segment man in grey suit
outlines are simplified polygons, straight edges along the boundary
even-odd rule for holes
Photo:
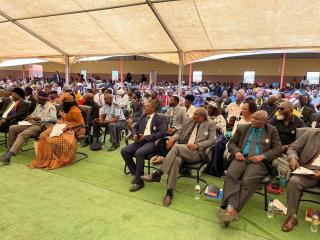
[[[149,182],[159,182],[163,173],[168,174],[167,192],[163,200],[163,204],[166,208],[171,204],[173,197],[173,192],[176,186],[180,167],[183,162],[192,163],[196,163],[204,160],[205,150],[213,145],[215,141],[215,129],[214,122],[208,118],[208,112],[203,108],[199,108],[194,111],[193,119],[189,119],[182,128],[175,133],[171,138],[170,136],[166,146],[171,149],[165,158],[161,166],[160,170],[155,172],[151,175],[146,176],[142,176],[142,179]]]
[[[282,227],[283,232],[290,232],[298,223],[297,216],[297,212],[301,195],[303,189],[313,187],[320,184],[320,129],[304,129],[305,132],[292,144],[288,148],[287,154],[289,157],[289,165],[292,171],[301,166],[315,171],[315,175],[311,176],[299,175],[294,175],[290,177],[287,188],[288,216]]]
[[[170,106],[166,114],[168,121],[167,135],[171,137],[174,133],[182,128],[185,120],[186,118],[186,113],[185,109],[179,106],[179,98],[178,96],[174,96],[170,98],[169,102],[169,106]],[[166,140],[164,139],[158,143],[157,146],[158,156],[156,156],[155,160],[152,161],[154,165],[160,164],[162,163],[164,158],[168,153],[169,150],[166,146]]]
[[[179,105],[179,98],[178,96],[174,96],[170,98],[169,103],[169,108],[166,114],[170,120],[169,121],[168,131],[168,135],[173,135],[176,131],[180,130],[183,126],[184,121],[186,117],[186,111],[182,108]]]
[[[282,151],[281,142],[276,128],[273,126],[267,123],[268,115],[266,111],[261,110],[254,113],[252,117],[251,124],[247,124],[239,125],[233,137],[230,141],[228,147],[232,157],[234,158],[227,170],[224,182],[224,194],[221,206],[216,212],[221,224],[224,228],[228,226],[231,221],[239,219],[239,213],[246,203],[250,198],[262,181],[269,173],[269,169],[274,159],[280,156]]]

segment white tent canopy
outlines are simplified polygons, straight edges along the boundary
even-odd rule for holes
[[[257,50],[280,50],[301,49],[315,52],[320,51],[320,0],[179,0],[145,0],[32,0],[0,0],[0,60],[15,58],[30,58],[37,57],[64,62],[67,55],[70,62],[80,58],[93,56],[128,55],[141,55],[172,63],[179,64],[179,52],[185,64],[213,55],[221,54],[251,52]]]

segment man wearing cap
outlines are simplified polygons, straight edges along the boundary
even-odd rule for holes
[[[118,89],[120,90],[117,90],[117,98],[116,100],[122,109],[127,109],[129,107],[130,103],[129,98],[127,94],[124,93],[126,92],[122,89]]]
[[[24,90],[20,88],[14,88],[12,91],[12,99],[13,101],[8,106],[4,112],[1,117],[0,124],[0,131],[4,131],[8,129],[10,125],[12,125],[14,121],[15,122],[19,121],[25,118],[28,112],[28,107],[29,109],[28,103],[24,100],[25,94]]]
[[[40,91],[37,97],[37,105],[35,109],[32,114],[27,117],[26,121],[27,121],[31,124],[22,125],[16,124],[18,125],[11,125],[9,128],[9,134],[8,143],[10,150],[5,154],[0,157],[0,165],[9,165],[12,156],[17,154],[20,150],[22,145],[27,142],[30,137],[34,137],[39,135],[44,128],[48,123],[53,123],[57,121],[57,116],[56,109],[54,105],[48,101],[48,96],[46,92]]]

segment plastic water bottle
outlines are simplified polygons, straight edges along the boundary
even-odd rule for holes
[[[273,203],[271,200],[268,205],[267,216],[268,218],[272,219],[274,216]]]
[[[195,187],[195,199],[198,200],[200,199],[200,190],[201,188],[199,184],[196,184]]]
[[[315,233],[318,232],[319,217],[318,217],[317,213],[314,213],[312,216],[312,220],[310,228],[311,232]]]

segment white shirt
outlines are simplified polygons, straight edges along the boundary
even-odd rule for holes
[[[227,106],[225,110],[228,114],[227,118],[229,119],[230,117],[234,116],[238,118],[240,116],[241,112],[242,102],[239,106],[236,102],[232,102],[234,103],[231,103]]]
[[[192,105],[191,105],[187,111],[185,106],[184,109],[186,111],[186,115],[188,118],[192,118],[194,113],[196,109],[196,107]]]
[[[194,128],[188,141],[188,144],[194,144],[195,142],[195,141],[197,134],[198,128],[198,124],[196,124]]]
[[[150,115],[148,119],[144,133],[145,137],[147,135],[151,135],[151,123],[154,116],[154,113]]]
[[[3,119],[7,118],[8,115],[12,110],[15,106],[16,104],[16,102],[11,102],[11,103],[7,108],[3,114],[2,117]]]
[[[311,165],[315,166],[319,166],[320,168],[320,153],[316,159],[315,159]]]
[[[237,129],[237,125],[242,124],[249,124],[252,122],[250,121],[245,121],[244,118],[239,119],[241,120],[235,122],[232,132],[232,136],[233,136]]]

